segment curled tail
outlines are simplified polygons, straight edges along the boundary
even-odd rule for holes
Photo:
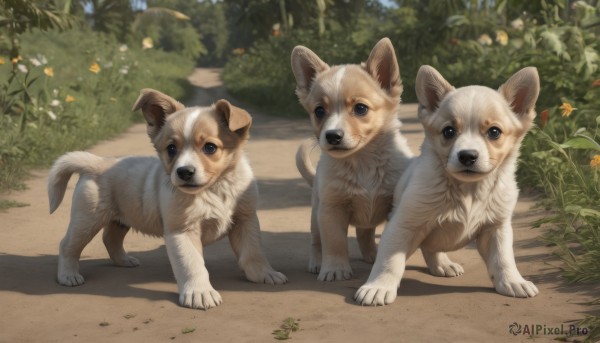
[[[311,138],[303,141],[297,151],[296,156],[296,165],[298,170],[302,176],[312,188],[316,171],[310,159],[310,153],[316,145],[316,141]]]
[[[54,212],[62,202],[68,182],[74,173],[83,174],[98,174],[105,170],[105,166],[104,159],[100,157],[90,153],[79,151],[65,154],[56,160],[49,172],[48,181],[48,193],[50,209],[50,213]]]

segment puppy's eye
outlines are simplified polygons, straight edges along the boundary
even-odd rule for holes
[[[488,138],[492,140],[496,140],[500,137],[501,133],[502,133],[500,129],[496,127],[490,127],[492,128],[488,129],[487,134]]]
[[[317,119],[321,119],[326,115],[326,111],[325,110],[322,106],[319,106],[315,108],[314,112],[315,116]]]
[[[215,144],[211,143],[206,143],[203,147],[203,151],[204,153],[209,155],[213,154],[217,151],[217,147]]]
[[[369,109],[367,105],[360,103],[359,103],[354,106],[354,113],[359,116],[363,116],[366,115]]]
[[[452,139],[456,134],[456,129],[450,126],[446,126],[442,131],[442,135],[443,135],[445,139]]]
[[[169,144],[167,147],[167,153],[169,157],[174,157],[177,153],[177,148],[175,144]]]

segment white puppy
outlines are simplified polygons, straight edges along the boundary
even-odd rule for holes
[[[80,178],[74,190],[70,223],[66,234],[60,245],[58,283],[67,286],[78,286],[85,282],[79,271],[79,260],[82,250],[103,227],[103,240],[111,259],[117,266],[134,267],[140,263],[123,250],[123,239],[130,228],[152,236],[164,236],[169,257],[179,289],[181,305],[193,308],[208,309],[221,303],[221,296],[212,287],[203,257],[203,247],[227,235],[241,267],[250,281],[260,283],[281,284],[287,281],[284,275],[272,269],[261,249],[259,221],[256,214],[257,188],[252,172],[242,149],[248,138],[251,118],[247,112],[220,99],[213,106],[187,108],[170,97],[155,90],[144,89],[134,106],[134,110],[141,109],[147,122],[147,131],[159,157],[129,157],[118,159],[102,158],[86,152],[71,152],[59,158],[50,171],[48,186],[51,213],[55,211],[63,199],[68,181],[73,173],[80,173]]]
[[[534,284],[525,280],[517,270],[513,250],[512,213],[518,198],[518,190],[514,175],[521,142],[531,125],[536,114],[534,108],[540,89],[537,69],[530,67],[516,73],[496,91],[483,86],[471,86],[455,89],[431,66],[422,66],[416,78],[416,90],[419,101],[419,117],[425,129],[425,137],[421,154],[410,166],[400,180],[395,190],[393,214],[382,235],[377,258],[367,282],[355,294],[356,302],[365,305],[379,305],[390,304],[395,300],[407,259],[419,246],[424,252],[445,252],[461,248],[471,241],[476,239],[478,250],[485,262],[495,288],[500,294],[516,297],[532,297],[539,293]]]

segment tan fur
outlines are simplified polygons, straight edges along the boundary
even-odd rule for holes
[[[298,46],[292,51],[291,64],[297,83],[296,92],[301,103],[310,116],[318,144],[322,151],[316,172],[310,163],[309,153],[314,145],[309,139],[300,146],[296,159],[297,168],[313,189],[311,223],[312,245],[309,267],[310,272],[319,273],[318,280],[332,281],[351,278],[352,272],[348,259],[347,240],[348,225],[354,225],[357,229],[357,238],[363,258],[368,262],[373,263],[376,253],[374,234],[375,227],[386,220],[391,209],[394,186],[410,162],[412,154],[400,132],[400,122],[397,117],[402,89],[402,84],[394,50],[389,39],[385,38],[376,44],[364,65],[343,65],[330,67],[306,47]],[[327,133],[332,130],[343,131],[343,139],[334,145],[328,141]],[[364,104],[368,109],[365,115],[358,114],[356,104]],[[319,119],[315,113],[316,107],[323,107],[325,114]]]
[[[84,284],[84,277],[79,273],[78,262],[83,249],[100,230],[104,227],[103,240],[113,262],[118,266],[135,267],[140,263],[123,250],[123,239],[130,228],[154,236],[164,236],[169,257],[179,289],[181,305],[193,308],[208,309],[221,304],[221,296],[211,286],[203,258],[203,247],[227,235],[241,267],[250,281],[261,283],[280,284],[288,281],[284,275],[272,269],[262,251],[260,244],[260,228],[256,213],[257,199],[257,187],[252,172],[242,149],[252,120],[247,112],[221,100],[211,107],[198,107],[186,108],[168,96],[150,89],[143,89],[133,109],[141,109],[148,124],[148,133],[159,157],[129,157],[118,159],[101,158],[86,152],[71,152],[59,158],[50,171],[48,186],[51,213],[60,205],[69,179],[73,173],[81,174],[74,191],[71,221],[60,246],[58,282],[69,287]],[[207,144],[214,144],[216,151],[206,150]],[[182,167],[184,171],[194,170],[188,174],[182,174]]]
[[[418,73],[416,87],[420,106],[419,113],[426,135],[421,154],[410,166],[400,180],[395,190],[394,210],[382,236],[378,255],[368,280],[355,294],[355,300],[362,305],[384,305],[394,301],[405,267],[406,260],[420,246],[430,269],[437,264],[439,270],[463,270],[459,265],[448,260],[439,253],[459,249],[475,239],[479,251],[486,264],[495,289],[501,294],[516,297],[533,297],[539,292],[534,284],[525,280],[518,272],[514,258],[511,221],[512,213],[518,197],[518,190],[514,175],[520,144],[535,116],[534,108],[539,92],[539,80],[536,68],[526,68],[516,73],[497,91],[482,86],[469,86],[455,90],[433,67],[423,66]],[[456,134],[443,137],[446,127],[454,127]],[[495,127],[501,131],[499,137],[491,134]]]

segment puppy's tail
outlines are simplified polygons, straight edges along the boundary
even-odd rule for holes
[[[105,169],[104,159],[100,157],[90,153],[79,151],[68,153],[57,159],[49,171],[48,182],[48,192],[50,211],[52,214],[59,206],[63,199],[68,182],[74,173],[83,174],[98,174]]]
[[[314,149],[316,145],[316,141],[310,137],[304,141],[300,146],[297,151],[296,156],[296,165],[298,170],[302,176],[312,188],[316,171],[310,159],[310,152]]]

